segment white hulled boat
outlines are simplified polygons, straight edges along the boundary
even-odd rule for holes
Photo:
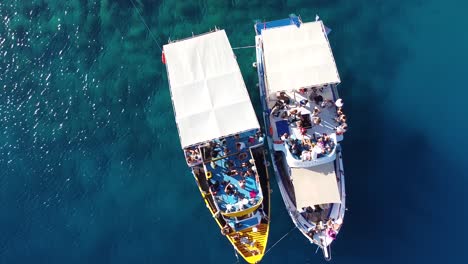
[[[263,146],[263,136],[260,132],[260,127],[232,49],[224,30],[215,31],[170,43],[164,46],[163,60],[166,64],[173,106],[180,139],[187,163],[191,169],[206,205],[221,230],[240,255],[249,263],[258,263],[265,253],[269,230],[270,190]],[[202,244],[204,235],[200,235]]]
[[[328,30],[321,21],[303,23],[299,17],[291,16],[290,18],[263,23],[255,23],[257,66],[265,126],[270,130],[267,138],[280,191],[289,213],[294,223],[307,239],[321,248],[326,259],[331,259],[330,246],[341,228],[345,212],[345,182],[340,142],[347,127],[342,108],[343,102],[339,97],[336,87],[341,82],[327,36]]]

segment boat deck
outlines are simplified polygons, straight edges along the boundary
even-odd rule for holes
[[[265,157],[263,145],[259,145],[261,146],[252,148],[252,152],[257,167],[263,195],[263,203],[261,208],[266,215],[261,219],[260,224],[252,219],[252,226],[247,227],[250,221],[243,223],[246,227],[241,227],[239,231],[233,230],[227,236],[228,239],[240,254],[249,263],[258,263],[262,258],[266,251],[269,229],[269,213],[270,209],[269,198],[269,185],[267,169],[265,166]],[[204,199],[210,211],[213,215],[220,228],[224,227],[227,223],[222,214],[214,214],[217,210],[217,206],[209,187],[208,180],[205,175],[205,171],[202,165],[192,167],[193,172],[197,180],[200,190],[203,194]]]
[[[253,133],[242,133],[237,140],[234,135],[212,143],[212,147],[201,147],[201,151],[204,161],[204,169],[213,194],[220,210],[227,213],[245,210],[257,204],[261,200],[262,196],[257,178],[256,168],[254,162],[250,149],[250,147],[259,144],[258,138]],[[230,183],[232,186],[231,194],[226,192],[226,187]],[[236,144],[243,144],[240,150]],[[214,149],[215,155],[212,155]],[[242,186],[241,182],[245,183]]]
[[[270,114],[270,122],[272,125],[274,140],[279,140],[282,134],[287,133],[297,139],[312,139],[325,133],[329,135],[335,133],[335,129],[339,124],[335,119],[337,116],[336,112],[335,99],[332,91],[329,86],[322,89],[307,89],[307,92],[302,94],[298,92],[288,92],[286,93],[290,99],[290,102],[287,107],[289,109],[280,110],[278,117]],[[287,117],[282,119],[283,112],[293,110],[295,109],[299,110],[302,115],[306,115],[309,120],[311,120],[311,125],[307,130],[306,134],[302,136],[295,122],[290,122]],[[317,106],[321,111],[318,115],[321,119],[321,123],[318,125],[314,125],[312,113],[315,106]],[[314,96],[322,96],[323,100],[326,104],[324,108],[321,104],[316,104],[314,101]],[[272,109],[277,100],[269,100],[269,109]],[[300,100],[308,100],[307,104],[303,106],[300,106]]]

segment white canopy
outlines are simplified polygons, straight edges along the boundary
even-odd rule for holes
[[[295,191],[296,201],[296,208],[301,208],[315,205],[333,203],[341,203],[339,191],[333,162],[323,164],[307,168],[291,168],[291,174]]]
[[[257,119],[238,65],[224,29],[165,45],[164,49],[172,99],[182,147],[186,147],[198,143],[252,129],[259,128],[259,124]]]
[[[340,83],[340,79],[332,52],[321,21],[302,23],[299,28],[295,25],[292,25],[262,30],[263,44],[265,63],[265,70],[267,78],[267,87],[270,94],[280,91],[295,90],[305,87],[317,86],[327,84],[331,84]]]

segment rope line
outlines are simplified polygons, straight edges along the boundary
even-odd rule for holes
[[[234,264],[236,264],[240,263],[240,262],[237,252],[236,248],[234,248],[235,255],[237,260]]]
[[[282,240],[293,231],[298,227],[296,226],[294,226],[289,232],[284,235],[276,242],[265,252],[264,256],[266,256],[268,252],[272,249]]]
[[[138,9],[133,0],[130,0],[138,15],[143,23],[146,27],[149,32],[149,33],[153,39],[154,40],[161,51],[162,53],[162,49],[160,45],[156,39],[153,33],[149,27],[140,13]]]
[[[233,50],[240,49],[250,48],[254,48],[257,46],[253,45],[251,46],[245,46],[232,48]]]

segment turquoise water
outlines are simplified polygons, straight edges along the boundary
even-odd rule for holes
[[[36,1],[4,0],[0,3],[0,166],[0,263],[194,263],[236,262],[234,251],[219,231],[200,198],[196,185],[184,162],[178,139],[160,50],[136,12],[130,0],[110,1]],[[466,114],[468,44],[466,2],[453,0],[403,1],[326,0],[264,1],[167,1],[133,0],[161,45],[169,39],[177,39],[206,31],[215,26],[226,29],[233,47],[254,45],[253,21],[279,19],[293,12],[309,22],[318,13],[332,31],[330,39],[342,80],[340,88],[351,126],[344,143],[345,168],[347,179],[348,209],[344,228],[333,247],[333,262],[341,263],[463,262],[466,229],[465,180],[467,166],[465,132],[468,128]],[[298,232],[293,232],[268,253],[264,263],[318,263],[324,261]],[[283,205],[277,186],[273,183],[271,245],[293,227]],[[253,48],[235,51],[257,111],[260,107],[255,72],[250,64],[256,59]]]

